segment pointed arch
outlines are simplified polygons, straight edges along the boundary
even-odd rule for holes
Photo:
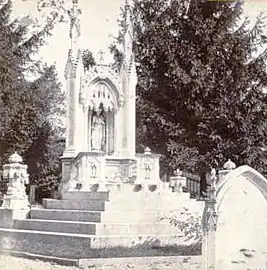
[[[97,110],[102,103],[105,112],[111,111],[115,111],[121,106],[122,106],[123,101],[123,97],[122,93],[120,93],[119,89],[110,79],[106,78],[104,79],[98,76],[91,81],[91,82],[83,91],[81,99],[84,107],[89,109],[90,110]]]
[[[245,181],[248,181],[253,185],[258,188],[263,195],[266,201],[267,201],[267,180],[264,176],[254,169],[246,165],[244,165],[235,169],[227,174],[219,184],[218,187],[216,196],[217,198],[217,209],[220,209],[221,203],[223,200],[225,196],[231,188],[235,182],[240,180],[240,178]]]

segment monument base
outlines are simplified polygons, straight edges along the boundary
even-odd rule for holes
[[[1,226],[0,231],[0,244],[2,249],[23,252],[28,252],[41,255],[74,258],[116,257],[170,255],[177,255],[182,249],[185,255],[197,255],[191,247],[197,248],[198,242],[186,236],[184,232],[170,222],[168,217],[176,213],[182,212],[185,205],[190,208],[193,204],[186,193],[177,193],[169,192],[168,196],[164,196],[160,192],[142,191],[136,192],[125,189],[121,192],[114,191],[104,192],[73,191],[65,193],[63,200],[43,199],[43,208],[34,208],[30,210],[29,218],[19,219],[13,219],[12,228]],[[199,215],[202,211],[202,205],[197,203],[199,207]]]

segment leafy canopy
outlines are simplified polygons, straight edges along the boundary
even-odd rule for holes
[[[189,2],[184,0],[173,0],[169,1],[157,0],[135,1],[132,19],[134,23],[134,49],[137,66],[138,77],[137,102],[137,135],[140,149],[145,145],[162,154],[164,167],[171,171],[177,167],[203,172],[207,171],[211,166],[222,165],[229,157],[239,165],[246,164],[262,170],[266,162],[266,153],[262,150],[266,147],[267,129],[267,107],[265,89],[267,84],[266,67],[266,37],[264,33],[264,19],[261,15],[251,28],[248,18],[243,18],[243,4],[239,1],[215,1],[193,0]]]

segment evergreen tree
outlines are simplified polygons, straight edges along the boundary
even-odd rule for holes
[[[243,17],[243,4],[239,1],[174,0],[170,1],[158,0],[135,1],[133,17],[135,31],[134,44],[138,75],[137,106],[138,139],[140,145],[147,145],[164,156],[164,165],[172,171],[177,167],[191,169],[203,175],[213,166],[222,165],[229,157],[238,165],[247,164],[262,171],[266,163],[266,153],[267,123],[267,100],[264,91],[267,83],[266,68],[266,38],[263,33],[264,28],[263,17],[259,17],[253,27],[249,27],[249,20]]]
[[[62,132],[56,121],[64,111],[63,103],[64,97],[61,92],[54,66],[49,67],[35,60],[34,57],[38,50],[45,42],[46,38],[50,35],[53,25],[52,21],[43,28],[39,32],[31,33],[28,25],[23,24],[18,20],[11,21],[12,5],[11,1],[4,1],[0,0],[0,97],[0,113],[1,117],[0,128],[0,167],[8,161],[8,157],[15,151],[22,155],[29,169],[31,183],[35,182],[37,185],[50,186],[58,181],[59,173],[59,157],[62,151],[62,144],[56,143],[62,137]],[[29,75],[36,79],[28,80]]]

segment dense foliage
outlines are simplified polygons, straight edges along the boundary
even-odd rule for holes
[[[12,6],[11,1],[4,1],[0,0],[0,91],[0,113],[1,117],[0,128],[0,167],[8,161],[8,157],[15,151],[22,155],[26,164],[29,166],[30,184],[35,183],[39,189],[39,195],[49,192],[56,186],[60,175],[60,162],[59,158],[62,153],[64,143],[62,139],[63,130],[58,123],[61,116],[64,112],[64,99],[54,66],[48,66],[37,61],[35,56],[40,46],[44,44],[46,39],[50,34],[53,27],[53,20],[50,20],[43,29],[34,32],[30,31],[31,20],[28,18],[29,23],[25,24],[20,20],[11,20]]]
[[[162,154],[164,167],[171,171],[178,167],[182,169],[189,169],[204,175],[211,166],[221,166],[229,157],[238,165],[247,164],[262,171],[266,165],[267,119],[267,98],[263,91],[267,85],[266,62],[266,38],[264,31],[263,17],[259,17],[254,26],[250,26],[248,19],[243,18],[243,7],[241,1],[210,1],[200,0],[196,1],[176,0],[169,1],[159,0],[135,1],[133,15],[135,36],[133,41],[134,45],[138,76],[137,119],[138,127],[137,131],[139,146],[145,145]],[[121,41],[121,33],[117,41]],[[117,50],[115,56],[119,56]]]

